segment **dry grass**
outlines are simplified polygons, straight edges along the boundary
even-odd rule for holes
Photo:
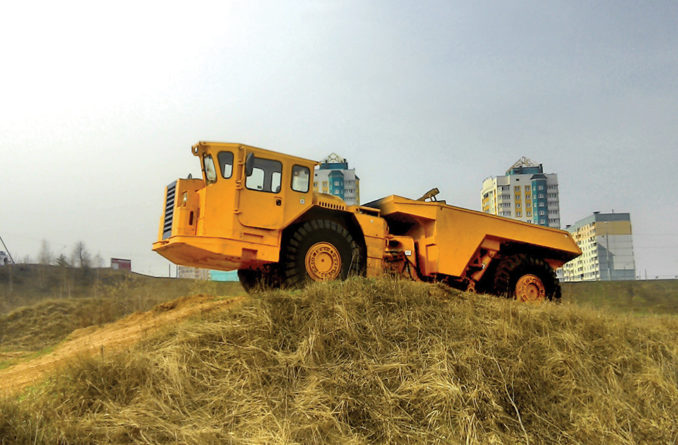
[[[563,443],[675,443],[678,438],[678,363],[677,320],[671,317],[633,318],[567,305],[528,306],[484,296],[471,296],[437,286],[395,281],[357,279],[342,283],[318,284],[294,293],[271,292],[249,300],[239,309],[174,327],[120,356],[82,360],[50,382],[26,393],[20,401],[0,400],[0,442],[5,443]]]
[[[153,288],[131,288],[123,282],[110,286],[100,286],[98,290],[99,298],[59,298],[43,300],[30,306],[19,307],[6,314],[0,313],[0,370],[21,361],[48,352],[65,339],[75,330],[92,326],[100,326],[117,320],[132,313],[148,310],[170,298],[166,293],[153,290]],[[205,289],[214,291],[214,282],[196,281],[189,284],[193,294],[200,294]],[[231,294],[242,293],[238,285]]]

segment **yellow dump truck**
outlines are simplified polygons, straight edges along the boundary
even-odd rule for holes
[[[298,287],[309,281],[343,279],[352,274],[374,277],[386,274],[397,274],[414,280],[442,282],[457,288],[496,294],[524,301],[552,300],[560,297],[560,288],[554,270],[582,253],[567,232],[452,206],[436,201],[434,191],[417,200],[392,195],[364,205],[350,206],[338,197],[313,191],[314,168],[319,162],[237,143],[200,142],[191,148],[201,162],[202,178],[179,179],[167,186],[158,237],[152,249],[176,264],[227,271],[236,269],[241,282],[248,291],[256,287]]]

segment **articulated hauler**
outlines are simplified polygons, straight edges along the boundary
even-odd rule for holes
[[[568,232],[457,207],[435,200],[436,188],[417,200],[392,195],[363,205],[349,206],[340,198],[315,191],[313,184],[315,161],[237,143],[200,142],[191,149],[201,162],[202,178],[178,179],[166,187],[164,212],[161,218],[158,238],[152,249],[176,264],[218,270],[237,270],[242,285],[249,291],[257,287],[298,287],[309,281],[344,279],[352,274],[374,277],[386,274],[395,274],[415,280],[444,283],[463,290],[489,293],[527,301],[554,300],[560,298],[560,288],[554,270],[582,253]]]

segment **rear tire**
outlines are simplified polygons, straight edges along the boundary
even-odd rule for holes
[[[245,269],[238,269],[238,277],[241,284],[247,293],[253,293],[257,291],[263,291],[279,287],[280,285],[277,275],[273,269],[268,271]]]
[[[364,270],[364,260],[360,247],[348,230],[342,225],[334,221],[322,219],[305,221],[296,227],[286,239],[281,252],[282,284],[286,287],[300,287],[311,281],[324,281],[338,279],[344,280],[351,274],[362,274]]]
[[[495,272],[494,279],[494,289],[496,294],[521,301],[534,302],[540,302],[546,300],[559,302],[561,295],[560,285],[553,269],[543,259],[530,256],[526,254],[516,254],[502,259]]]

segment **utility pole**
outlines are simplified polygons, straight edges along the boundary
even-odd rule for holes
[[[9,250],[4,242],[4,241],[0,235],[0,241],[4,247],[12,263],[12,264],[16,264]]]

